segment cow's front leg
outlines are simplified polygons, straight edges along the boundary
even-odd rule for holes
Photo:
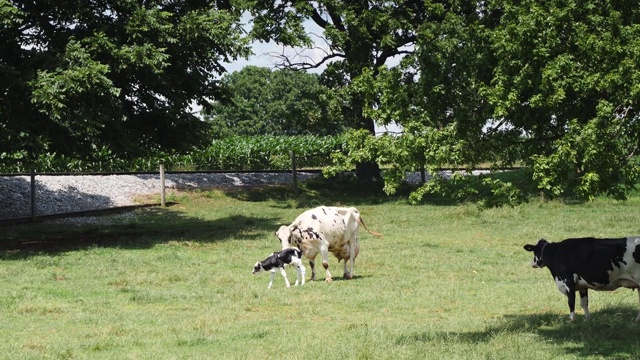
[[[315,269],[314,265],[315,265],[314,261],[313,260],[309,260],[309,264],[312,272],[311,276],[310,281],[314,281],[316,276]]]
[[[584,290],[579,291],[580,295],[581,306],[584,312],[585,321],[589,319],[590,318],[590,314],[588,308],[588,289],[584,289]]]
[[[576,298],[575,293],[574,291],[567,292],[569,311],[570,309],[570,321],[574,321],[575,319],[575,302]]]
[[[320,249],[321,254],[322,258],[322,264],[325,270],[326,274],[326,276],[325,281],[329,283],[333,282],[332,281],[332,277],[331,274],[329,270],[328,247],[327,245],[322,245]]]
[[[570,321],[575,321],[575,284],[572,280],[565,276],[563,277],[555,277],[556,284],[559,291],[565,295],[568,299],[568,304],[570,312]]]

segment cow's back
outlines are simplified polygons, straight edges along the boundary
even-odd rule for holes
[[[320,206],[306,211],[299,215],[291,225],[298,229],[292,232],[298,243],[293,243],[300,247],[306,255],[310,251],[315,255],[324,241],[330,250],[344,246],[344,239],[345,225],[344,220],[338,211],[330,207]]]

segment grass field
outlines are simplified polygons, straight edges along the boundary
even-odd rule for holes
[[[411,206],[401,199],[350,193],[344,190],[304,187],[301,197],[294,197],[282,188],[239,192],[205,191],[172,195],[177,204],[165,209],[144,210],[125,216],[115,216],[110,224],[77,226],[55,223],[3,228],[0,256],[0,358],[15,359],[386,359],[505,359],[640,358],[640,324],[632,323],[638,311],[638,294],[624,288],[610,293],[591,293],[592,320],[584,322],[580,309],[576,322],[569,322],[566,298],[558,292],[547,269],[531,269],[532,255],[521,248],[526,243],[534,243],[541,237],[554,241],[576,236],[623,236],[640,234],[640,195],[623,202],[601,199],[589,203],[571,204],[535,200],[516,208],[502,208],[479,211],[474,204]],[[369,228],[385,235],[378,239],[360,230],[361,251],[353,280],[342,280],[342,265],[330,258],[334,282],[310,281],[303,287],[285,288],[283,279],[278,275],[271,290],[267,290],[268,274],[251,275],[252,265],[280,247],[273,233],[282,224],[289,223],[304,209],[322,204],[358,206]],[[289,279],[295,281],[295,271],[289,269]]]

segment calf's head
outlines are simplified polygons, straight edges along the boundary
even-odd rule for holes
[[[261,262],[257,262],[254,266],[252,272],[252,274],[255,274],[259,272],[264,271],[264,269]]]
[[[524,247],[525,250],[534,253],[534,257],[531,266],[535,268],[541,268],[545,267],[544,258],[544,251],[546,247],[549,243],[544,239],[540,239],[536,245],[526,244]]]

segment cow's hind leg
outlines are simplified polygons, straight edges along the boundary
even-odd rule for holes
[[[309,260],[309,264],[312,272],[311,276],[310,281],[314,281],[316,276],[315,269],[314,265],[315,265],[314,261],[313,260]]]
[[[584,315],[585,321],[590,319],[590,314],[588,308],[588,291],[589,290],[585,289],[579,291],[580,295],[580,298],[581,306],[584,311]]]
[[[350,245],[350,256],[349,260],[350,268],[348,275],[349,276],[345,276],[346,278],[351,279],[355,276],[354,273],[354,264],[358,251],[358,241],[357,236],[354,240],[353,244]],[[346,260],[345,262],[345,273],[346,271]]]
[[[343,268],[343,276],[345,279],[349,279],[351,278],[350,274],[347,269],[347,264],[348,260],[345,259],[344,261]]]

